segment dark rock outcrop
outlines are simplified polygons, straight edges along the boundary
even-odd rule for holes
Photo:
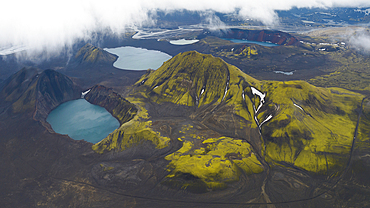
[[[45,70],[41,75],[40,73],[39,79],[37,84],[36,105],[36,110],[34,114],[34,119],[37,120],[44,121],[51,110],[55,108],[60,105],[60,104],[70,100],[77,99],[80,97],[81,89],[72,82],[68,77],[57,72],[52,70]]]
[[[0,92],[0,96],[3,100],[3,105],[10,106],[14,113],[32,113],[34,120],[39,121],[48,129],[51,130],[50,126],[46,121],[47,116],[52,110],[62,103],[71,100],[79,98],[81,90],[78,86],[73,83],[73,81],[66,76],[53,70],[46,70],[41,72],[41,70],[34,68],[24,68],[6,80],[3,90]]]
[[[131,103],[112,90],[111,88],[106,88],[105,86],[99,85],[95,85],[91,90],[85,97],[86,100],[91,103],[103,107],[109,111],[114,117],[118,119],[121,125],[126,122],[132,119],[136,114],[138,109],[136,108],[134,104]]]

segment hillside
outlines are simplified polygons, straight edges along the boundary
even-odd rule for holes
[[[14,113],[20,113],[31,114],[35,120],[39,121],[50,130],[51,129],[50,125],[46,122],[46,118],[50,111],[62,103],[70,100],[80,98],[81,89],[68,77],[52,70],[46,70],[42,71],[35,68],[24,68],[6,80],[5,81],[4,86],[0,94],[2,98],[4,106],[9,106],[9,109]]]
[[[149,207],[175,206],[180,207],[231,207],[235,206],[316,207],[349,206],[366,207],[370,183],[367,174],[369,170],[370,102],[363,95],[339,88],[319,88],[302,81],[275,81],[257,80],[219,58],[194,52],[184,52],[165,62],[157,71],[149,70],[132,86],[123,91],[99,85],[90,86],[85,99],[106,109],[120,121],[121,126],[101,142],[94,144],[81,140],[76,141],[68,137],[51,131],[44,119],[51,110],[63,102],[80,97],[82,90],[69,78],[53,70],[42,71],[35,68],[25,68],[4,81],[0,96],[0,152],[1,176],[0,198],[4,200],[4,207],[38,206],[43,207],[122,207],[126,206]]]
[[[76,53],[75,58],[80,64],[99,64],[110,63],[114,62],[117,58],[118,57],[107,52],[100,48],[94,46],[90,44],[87,44],[84,46]]]
[[[319,88],[302,81],[279,82],[275,81],[259,81],[245,74],[235,67],[215,57],[194,52],[184,52],[164,63],[157,71],[148,71],[134,86],[127,99],[138,107],[138,114],[130,121],[126,123],[92,148],[98,153],[119,152],[129,152],[134,148],[136,153],[148,156],[152,154],[169,162],[167,166],[169,173],[161,184],[174,188],[184,189],[194,192],[205,192],[227,188],[236,181],[257,178],[257,184],[262,183],[264,176],[274,174],[278,167],[297,170],[296,174],[329,176],[340,175],[345,169],[350,156],[358,117],[356,109],[360,108],[363,95],[337,88]],[[300,181],[302,191],[311,186],[308,182]],[[153,144],[156,148],[152,149],[149,144]],[[368,123],[369,119],[362,122]]]

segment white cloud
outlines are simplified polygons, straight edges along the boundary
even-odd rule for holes
[[[367,32],[360,32],[360,33],[353,36],[349,39],[349,42],[352,48],[353,48],[366,53],[370,53],[370,34]]]
[[[226,24],[220,20],[220,18],[214,14],[214,12],[208,10],[208,11],[203,12],[201,15],[201,17],[202,15],[208,28],[209,29],[214,31],[215,30],[222,30],[226,29]]]
[[[158,9],[169,11],[180,9],[185,9],[195,11],[200,11],[211,10],[219,12],[232,12],[239,11],[239,15],[243,18],[251,18],[258,20],[267,25],[276,23],[277,17],[275,10],[287,10],[293,7],[320,7],[349,6],[353,7],[370,6],[369,0],[356,0],[352,1],[342,0],[316,0],[312,1],[302,0],[286,0],[282,1],[270,0],[221,0],[188,0],[184,1],[164,0],[70,0],[5,0],[0,3],[0,48],[9,45],[20,45],[30,48],[29,52],[39,52],[46,50],[52,53],[57,52],[62,48],[69,47],[78,39],[90,39],[95,32],[104,32],[108,31],[118,34],[124,31],[126,26],[139,26],[152,20],[146,15],[150,11],[154,11]],[[210,18],[209,21],[222,26],[222,22],[218,22],[216,18]]]

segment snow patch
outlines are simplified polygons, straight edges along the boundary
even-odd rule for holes
[[[290,72],[278,71],[272,71],[277,74],[278,74],[278,73],[286,75],[294,75],[292,74],[296,71],[295,70]]]
[[[188,45],[193,44],[199,41],[200,40],[192,40],[180,39],[178,40],[171,40],[170,43],[174,45]]]
[[[261,123],[259,126],[260,127],[266,122],[270,120],[270,119],[274,116],[270,115],[262,122]]]
[[[257,113],[262,106],[265,101],[264,99],[265,99],[266,94],[261,92],[255,88],[253,87],[251,87],[252,91],[252,94],[255,95],[259,96],[260,98],[260,103],[257,109],[255,109],[255,113]]]
[[[260,98],[261,102],[264,102],[265,94],[256,89],[257,88],[251,87],[252,91],[253,96],[254,95],[258,95]]]
[[[200,96],[204,93],[205,89],[203,87],[200,93]]]
[[[294,103],[292,104],[301,110],[304,111],[302,107]]]
[[[228,90],[229,82],[230,77],[228,75],[227,80],[227,81],[224,95],[222,99],[222,101],[223,101],[226,95]]]
[[[91,90],[92,89],[88,89],[87,91],[81,93],[81,98],[84,98],[86,94],[88,94]]]

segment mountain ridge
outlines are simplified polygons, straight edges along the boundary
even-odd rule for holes
[[[81,90],[73,81],[66,76],[59,73],[53,70],[46,70],[42,71],[35,68],[24,68],[16,73],[5,81],[5,85],[1,92],[1,96],[14,113],[32,113],[34,120],[39,121],[50,131],[52,131],[51,125],[46,122],[46,118],[50,111],[62,103],[71,100],[79,98]]]

